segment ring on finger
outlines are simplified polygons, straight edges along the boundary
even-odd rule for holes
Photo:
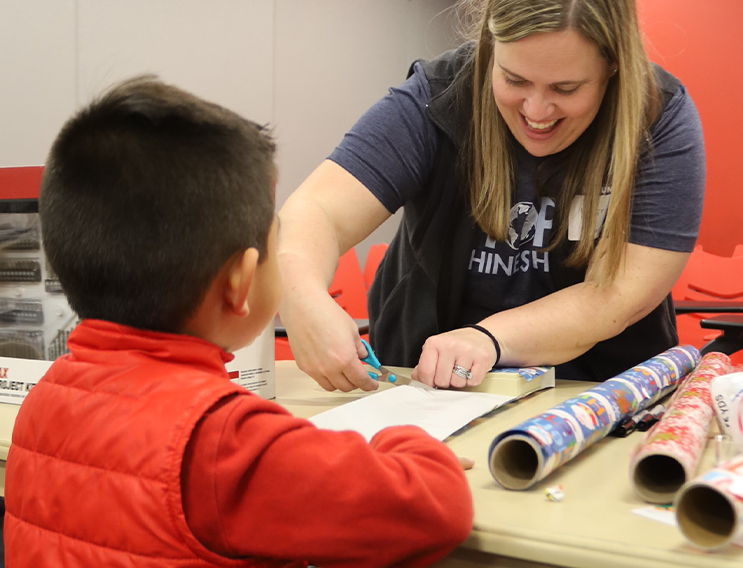
[[[471,370],[465,368],[459,365],[455,365],[452,372],[458,376],[467,380],[471,378],[472,376]]]

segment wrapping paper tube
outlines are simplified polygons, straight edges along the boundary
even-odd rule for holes
[[[743,456],[738,456],[699,477],[689,482],[680,489],[676,497],[675,507],[677,523],[683,535],[694,545],[704,550],[712,550],[722,548],[734,540],[739,541],[743,535]]]
[[[730,359],[726,354],[714,352],[704,356],[695,369],[679,387],[669,407],[661,419],[648,433],[637,449],[630,463],[630,477],[635,493],[647,502],[659,504],[670,504],[680,488],[694,477],[698,463],[704,449],[710,424],[715,416],[709,384],[713,378],[730,372],[732,368]]]
[[[692,371],[699,360],[699,351],[691,346],[677,346],[556,406],[544,413],[502,433],[493,440],[489,450],[489,464],[491,473],[497,482],[506,489],[525,490],[577,455],[584,449],[606,436],[623,418],[644,409],[675,389],[685,375]]]

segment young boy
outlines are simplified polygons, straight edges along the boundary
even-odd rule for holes
[[[68,339],[69,354],[57,360],[24,401],[16,422],[6,470],[5,546],[8,568],[134,566],[306,566],[309,561],[324,567],[425,566],[445,555],[468,536],[472,520],[471,496],[461,466],[446,446],[413,427],[388,428],[367,444],[357,433],[323,431],[231,383],[224,366],[233,351],[252,342],[276,314],[281,283],[275,251],[277,227],[272,190],[275,178],[274,145],[265,130],[225,109],[146,76],[119,85],[68,121],[56,139],[44,172],[39,203],[45,250],[70,302],[82,320]]]

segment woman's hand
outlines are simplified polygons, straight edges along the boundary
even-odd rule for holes
[[[281,313],[282,322],[286,328],[292,352],[299,368],[310,376],[324,389],[330,391],[338,389],[345,392],[358,388],[368,391],[378,389],[378,382],[371,378],[359,358],[367,355],[366,350],[361,343],[357,324],[333,299],[329,294],[319,294],[311,299],[304,296],[282,306]]]
[[[419,362],[411,374],[411,378],[432,386],[439,388],[474,386],[480,384],[495,363],[497,355],[494,345],[488,336],[477,330],[470,328],[463,328],[430,337],[425,342]],[[456,367],[461,367],[460,373],[465,374],[464,371],[469,371],[471,375],[468,380],[454,371]]]

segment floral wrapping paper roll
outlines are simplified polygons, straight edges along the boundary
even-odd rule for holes
[[[684,485],[678,492],[674,505],[677,523],[682,533],[692,544],[704,550],[713,550],[721,548],[734,541],[739,544],[743,544],[743,455],[739,455],[731,460],[715,468]]]
[[[630,477],[635,492],[647,502],[659,504],[670,504],[683,484],[693,477],[706,443],[709,427],[714,417],[710,384],[713,378],[730,372],[732,368],[730,358],[722,353],[713,352],[704,356],[695,369],[679,387],[667,410],[659,422],[651,428],[637,448],[630,462]]]
[[[497,482],[506,489],[521,490],[528,488],[605,436],[624,418],[646,408],[676,388],[684,376],[693,370],[700,358],[698,350],[691,346],[677,346],[554,407],[546,412],[498,435],[489,448],[489,464],[491,473]]]

